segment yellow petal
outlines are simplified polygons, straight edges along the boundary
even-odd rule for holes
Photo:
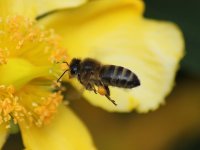
[[[40,128],[32,127],[28,129],[24,126],[25,125],[20,124],[20,128],[22,133],[23,141],[26,148],[26,149],[37,150],[48,150],[50,149],[61,150],[65,149],[70,150],[94,150],[95,148],[91,139],[91,137],[88,132],[86,128],[83,124],[75,115],[69,108],[65,108],[64,106],[60,106],[60,107],[57,114],[52,122],[47,126]]]
[[[183,55],[184,44],[182,35],[179,29],[173,24],[168,22],[156,21],[143,18],[142,15],[143,5],[142,1],[131,1],[122,2],[117,5],[102,1],[94,1],[80,8],[56,14],[46,19],[40,23],[45,23],[47,26],[55,28],[57,32],[65,37],[64,42],[71,57],[81,57],[79,58],[91,57],[99,60],[105,64],[113,64],[123,66],[130,69],[137,74],[141,82],[141,86],[133,89],[127,90],[120,88],[111,88],[111,98],[115,100],[118,105],[117,108],[113,105],[104,97],[86,91],[84,95],[91,103],[111,111],[121,111],[125,112],[134,109],[140,112],[145,112],[156,109],[164,100],[166,95],[171,91],[174,81],[175,74],[180,60]],[[75,85],[77,88],[80,83]]]
[[[86,2],[88,0],[58,0],[54,1],[44,0],[28,0],[30,1],[24,0],[17,0],[19,1],[13,0],[5,0],[7,1],[1,0],[0,3],[0,16],[14,15],[22,15],[24,16],[33,18],[37,16],[46,12],[58,9],[73,7],[79,6],[80,5]]]
[[[47,27],[54,28],[59,35],[62,35],[65,39],[63,43],[68,49],[68,53],[73,56],[84,57],[90,50],[95,48],[95,44],[98,44],[93,42],[97,40],[103,40],[106,32],[110,30],[115,30],[115,26],[121,19],[115,20],[111,14],[113,13],[117,13],[125,19],[129,19],[133,20],[138,17],[142,15],[144,7],[142,1],[138,0],[108,0],[110,1],[102,0],[104,1],[99,0],[95,0],[87,3],[88,4],[77,8],[59,12],[48,16],[40,20],[39,19],[39,23],[43,24]],[[128,16],[124,16],[124,14],[120,14],[122,11],[130,13]],[[122,20],[119,25],[123,24]],[[108,24],[104,24],[106,20]],[[104,16],[108,17],[105,20]],[[89,33],[86,32],[89,30]],[[112,21],[109,20],[112,19]],[[78,40],[78,45],[77,43]]]
[[[6,129],[4,125],[0,125],[0,149],[1,149],[6,140],[8,134],[8,130]]]
[[[49,69],[51,68],[44,66],[46,67],[37,67],[32,64],[24,59],[16,58],[10,58],[8,63],[5,65],[1,65],[0,68],[1,77],[0,79],[0,83],[4,85],[14,85],[16,89],[20,88],[27,83],[33,79],[39,77],[44,76],[47,74],[49,74]]]

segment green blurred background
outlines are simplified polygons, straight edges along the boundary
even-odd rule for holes
[[[200,1],[198,0],[147,0],[145,1],[146,5],[146,9],[145,16],[149,18],[153,18],[163,20],[167,20],[172,21],[179,25],[179,26],[182,30],[184,34],[186,45],[186,53],[185,57],[182,62],[182,65],[181,70],[188,74],[192,76],[200,76]]]
[[[178,24],[183,31],[186,43],[186,54],[181,64],[181,67],[176,79],[176,85],[173,91],[166,99],[166,104],[155,111],[147,114],[138,114],[134,112],[127,114],[109,113],[99,108],[97,108],[91,105],[84,100],[75,100],[70,103],[75,112],[83,121],[91,132],[96,145],[99,150],[200,150],[200,49],[200,1],[196,0],[146,0],[146,7],[145,16],[149,18],[172,21]],[[21,150],[23,147],[20,134],[9,136],[9,139],[4,147],[4,150]]]

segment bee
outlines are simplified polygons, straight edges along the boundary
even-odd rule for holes
[[[94,59],[90,58],[83,59],[83,60],[75,58],[73,58],[69,64],[66,62],[69,68],[63,72],[63,73],[59,78],[57,81],[59,82],[63,75],[68,71],[69,71],[69,77],[72,78],[77,78],[80,83],[84,86],[86,90],[93,91],[96,95],[97,93],[104,96],[115,105],[117,105],[115,101],[114,100],[110,98],[110,93],[109,86],[112,86],[122,88],[130,89],[136,87],[140,85],[140,81],[135,73],[134,73],[130,70],[121,66],[109,65],[103,65],[98,61]],[[96,90],[95,86],[99,88]]]

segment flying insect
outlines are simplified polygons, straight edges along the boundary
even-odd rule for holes
[[[59,82],[63,75],[69,70],[69,74],[70,78],[77,78],[80,83],[84,86],[86,90],[93,91],[97,94],[98,93],[104,96],[115,105],[117,105],[115,101],[114,100],[110,98],[110,93],[109,86],[112,86],[122,88],[130,89],[136,87],[140,85],[140,81],[135,73],[134,73],[130,70],[121,66],[109,65],[103,65],[98,61],[94,59],[90,58],[86,58],[82,60],[81,59],[73,58],[69,64],[66,62],[69,68],[63,72],[63,73],[59,78],[57,81]],[[99,88],[96,90],[95,86]]]

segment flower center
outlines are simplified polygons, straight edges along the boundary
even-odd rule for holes
[[[8,58],[19,57],[22,59],[26,59],[27,60],[31,63],[38,66],[48,65],[57,62],[61,62],[66,60],[67,58],[66,53],[66,49],[60,46],[60,40],[61,40],[59,36],[55,34],[53,29],[47,30],[45,30],[43,26],[39,26],[36,22],[20,16],[13,16],[15,17],[0,18],[0,65],[5,64],[7,63],[8,59]]]
[[[66,61],[67,57],[65,49],[59,45],[60,41],[60,37],[55,34],[53,30],[45,30],[44,27],[38,25],[36,22],[20,16],[13,16],[15,17],[0,18],[0,72],[1,76],[0,81],[0,124],[5,123],[7,128],[12,118],[15,124],[25,122],[27,127],[34,125],[40,127],[50,122],[63,98],[60,91],[52,93],[53,89],[52,87],[53,81],[57,79],[62,72],[62,65],[54,62],[59,62]]]

